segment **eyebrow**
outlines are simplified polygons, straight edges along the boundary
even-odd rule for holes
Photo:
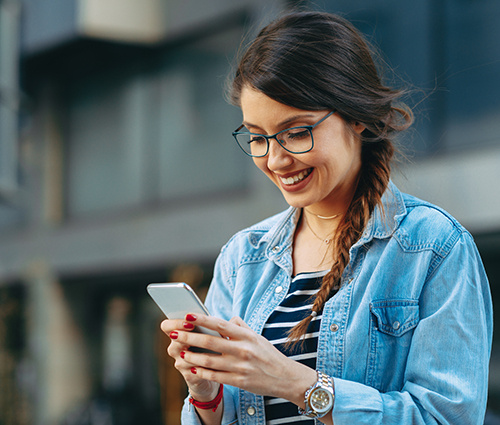
[[[315,117],[315,115],[313,114],[302,114],[300,115],[295,115],[286,119],[278,124],[276,125],[279,127],[283,127],[291,123],[300,119],[307,118]],[[260,128],[259,126],[245,121],[241,123],[246,127]]]

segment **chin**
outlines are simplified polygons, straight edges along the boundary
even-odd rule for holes
[[[311,205],[315,202],[309,202],[305,200],[296,199],[296,198],[289,196],[285,196],[284,194],[284,198],[287,204],[293,207],[298,208],[303,208]]]

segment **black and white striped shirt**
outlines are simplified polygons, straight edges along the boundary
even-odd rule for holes
[[[315,369],[316,365],[318,337],[320,328],[321,314],[313,318],[305,338],[305,343],[303,347],[299,344],[296,348],[292,348],[291,352],[284,347],[287,340],[287,332],[304,318],[310,315],[314,297],[320,288],[323,277],[328,271],[320,272],[300,273],[292,279],[288,295],[270,316],[263,330],[263,336],[267,339],[279,350],[290,358]],[[298,410],[296,405],[283,399],[265,396],[265,403],[266,425],[283,425],[299,422],[304,425],[313,425],[315,420],[298,414]]]

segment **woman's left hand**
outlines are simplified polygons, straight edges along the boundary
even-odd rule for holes
[[[223,338],[214,337],[208,338],[194,332],[179,332],[178,341],[188,346],[205,348],[222,354],[201,353],[189,351],[184,354],[184,360],[193,366],[192,373],[196,373],[200,378],[237,387],[256,394],[284,398],[302,407],[304,403],[304,393],[317,379],[316,371],[295,361],[290,359],[280,352],[266,339],[252,330],[243,320],[237,317],[233,318],[229,322],[219,318],[204,316],[195,316],[196,320],[191,323],[214,330],[221,334]]]

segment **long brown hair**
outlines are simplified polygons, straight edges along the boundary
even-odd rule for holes
[[[358,184],[349,208],[337,228],[334,249],[334,265],[323,279],[321,287],[314,300],[312,310],[319,314],[327,300],[340,288],[343,272],[349,261],[349,250],[361,236],[374,209],[379,204],[390,180],[390,166],[395,150],[392,140],[396,134],[411,125],[413,113],[404,105],[396,106],[396,101],[401,97],[402,92],[385,86],[382,82],[367,43],[354,27],[346,20],[333,14],[318,12],[292,12],[280,18],[263,28],[245,52],[236,71],[230,90],[229,97],[232,103],[239,106],[242,88],[247,85],[283,104],[306,110],[335,110],[345,120],[347,130],[353,128],[348,124],[361,123],[365,128],[361,135],[362,147],[362,166]],[[305,334],[311,320],[310,314],[291,330],[289,336],[289,346],[300,340]]]

